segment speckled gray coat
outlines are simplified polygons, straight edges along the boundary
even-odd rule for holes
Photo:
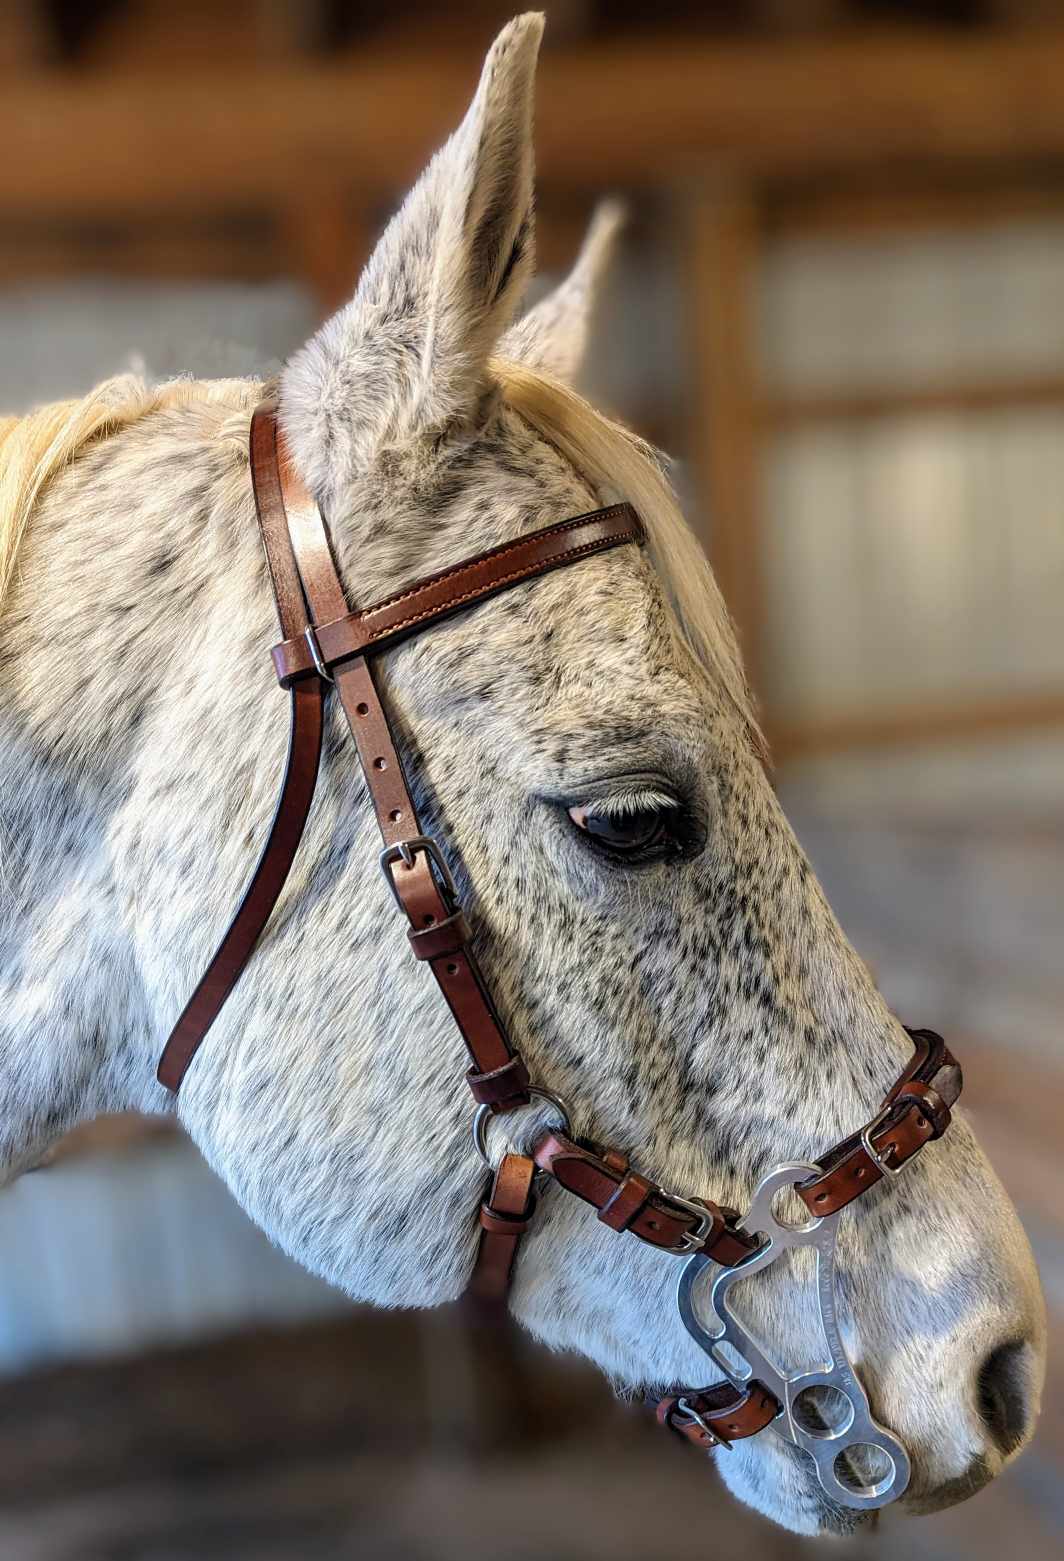
[[[909,1043],[837,926],[782,815],[758,756],[730,633],[696,553],[663,500],[651,556],[626,548],[517,589],[383,659],[383,685],[425,825],[447,844],[497,999],[536,1078],[572,1101],[577,1129],[629,1148],[642,1168],[678,1189],[741,1205],[757,1175],[778,1159],[808,1158],[867,1118],[906,1057]],[[161,1043],[213,949],[256,856],[274,802],[288,725],[266,652],[277,632],[252,509],[245,440],[260,385],[243,383],[223,398],[159,410],[87,450],[51,485],[31,525],[1,625],[0,1163],[13,1176],[64,1128],[102,1108],[171,1109],[153,1076]],[[531,102],[541,19],[527,15],[499,36],[468,115],[387,230],[354,298],[284,369],[281,412],[300,468],[326,508],[352,600],[367,603],[428,571],[629,490],[661,480],[635,444],[544,384],[538,419],[526,392],[540,369],[565,377],[575,369],[613,217],[600,221],[569,283],[513,327],[533,258]],[[191,1069],[178,1106],[183,1122],[236,1197],[279,1245],[356,1297],[386,1306],[430,1306],[460,1293],[473,1261],[482,1170],[470,1146],[462,1043],[428,974],[413,961],[376,865],[375,826],[341,717],[332,711],[312,825],[266,938]],[[963,1120],[904,1177],[844,1217],[842,1314],[876,1411],[912,1448],[912,1506],[930,1506],[1002,1467],[980,1411],[976,1370],[991,1348],[1013,1339],[1024,1393],[1038,1397],[1042,1308],[1029,1251],[1011,1208]],[[623,1385],[698,1381],[714,1375],[674,1315],[675,1262],[606,1229],[578,1202],[551,1190],[516,1270],[514,1315],[550,1345],[585,1352]],[[839,1527],[800,1461],[768,1435],[720,1460],[735,1493],[794,1528]],[[777,1268],[740,1301],[788,1360],[817,1354],[808,1272]],[[675,848],[630,865],[606,855],[572,824],[570,806],[661,809]],[[683,634],[676,615],[698,591],[710,626]]]

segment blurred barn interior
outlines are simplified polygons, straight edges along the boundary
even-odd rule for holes
[[[539,100],[539,249],[547,282],[570,261],[595,198],[620,191],[632,211],[620,267],[602,304],[588,390],[669,450],[739,629],[774,749],[780,793],[846,927],[899,1013],[955,1037],[982,1135],[1032,1234],[1059,1339],[1064,1308],[1060,1020],[1064,997],[1064,10],[1055,0],[625,0],[551,0]],[[800,1545],[735,1508],[700,1460],[658,1440],[590,1373],[459,1315],[375,1317],[353,1309],[271,1250],[175,1132],[124,1119],[90,1128],[0,1198],[0,1553],[9,1561],[166,1561],[341,1557],[658,1557],[667,1543],[653,1514],[668,1500],[718,1547],[792,1559]],[[243,372],[277,363],[349,292],[383,219],[463,109],[485,44],[513,7],[490,0],[384,7],[348,0],[10,1],[0,9],[0,399],[5,412],[78,390],[134,360],[154,374]],[[1061,1553],[1064,1413],[1054,1364],[1043,1430],[1024,1461],[971,1505],[902,1529],[887,1522],[863,1554],[924,1560]],[[1017,1064],[1035,1060],[1041,1086],[1032,1095]]]

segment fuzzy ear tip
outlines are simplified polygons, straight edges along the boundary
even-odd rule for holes
[[[620,231],[628,223],[630,216],[630,204],[624,197],[617,195],[609,195],[597,202],[592,216],[591,229],[592,233],[603,238],[611,237]]]
[[[537,11],[529,11],[514,17],[497,35],[491,50],[492,54],[506,50],[509,46],[515,43],[527,48],[537,48],[546,24],[546,13]]]

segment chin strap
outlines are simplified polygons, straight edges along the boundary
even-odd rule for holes
[[[702,1451],[708,1452],[719,1446],[729,1450],[734,1441],[754,1436],[767,1427],[778,1415],[780,1407],[774,1396],[755,1381],[745,1391],[725,1381],[706,1388],[684,1390],[664,1396],[646,1395],[648,1404],[654,1408],[658,1424],[680,1435]]]
[[[480,1242],[476,1263],[467,1293],[479,1306],[503,1310],[508,1296],[518,1247],[533,1221],[536,1210],[534,1184],[538,1168],[535,1158],[510,1152],[502,1157],[479,1212]],[[667,1395],[647,1394],[646,1401],[660,1425],[707,1452],[761,1432],[780,1411],[776,1399],[756,1382],[743,1390],[723,1381],[710,1387],[677,1390]],[[566,1142],[574,1153],[579,1147]]]

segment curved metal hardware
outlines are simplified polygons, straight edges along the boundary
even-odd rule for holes
[[[408,870],[414,866],[415,856],[418,851],[423,851],[429,859],[446,902],[450,908],[457,908],[458,900],[456,886],[448,864],[437,842],[431,837],[418,835],[385,847],[379,854],[380,867],[398,908],[403,911],[403,904],[396,885],[392,869],[400,860]]]
[[[834,1275],[838,1212],[791,1226],[780,1223],[772,1208],[776,1193],[820,1175],[820,1168],[803,1162],[779,1166],[762,1179],[740,1228],[763,1237],[763,1245],[741,1265],[718,1269],[705,1286],[697,1283],[712,1260],[698,1252],[683,1265],[676,1298],[685,1328],[731,1382],[742,1388],[753,1378],[775,1395],[782,1408],[771,1429],[812,1459],[821,1488],[838,1505],[861,1510],[877,1509],[899,1498],[910,1481],[910,1461],[902,1442],[874,1418],[865,1392],[846,1353],[837,1319]],[[727,1298],[731,1286],[769,1267],[787,1250],[811,1246],[816,1253],[816,1292],[823,1335],[829,1358],[801,1371],[787,1372],[767,1352],[732,1311]],[[820,1431],[807,1429],[795,1416],[795,1402],[808,1387],[830,1386],[845,1397],[850,1409],[842,1425]],[[854,1473],[841,1480],[837,1466],[849,1448],[868,1447],[882,1454],[890,1466],[888,1474],[868,1485],[857,1485]],[[696,1288],[700,1291],[698,1310],[695,1306]],[[737,1369],[734,1356],[738,1356],[743,1369]]]
[[[489,1124],[496,1114],[490,1104],[481,1104],[475,1109],[472,1126],[473,1142],[479,1156],[490,1169],[494,1167],[488,1150],[487,1135]],[[563,1097],[544,1087],[529,1085],[527,1091],[531,1098],[551,1104],[561,1117],[561,1129],[567,1135],[571,1135],[572,1129],[569,1105]],[[537,1171],[537,1176],[543,1174]]]

